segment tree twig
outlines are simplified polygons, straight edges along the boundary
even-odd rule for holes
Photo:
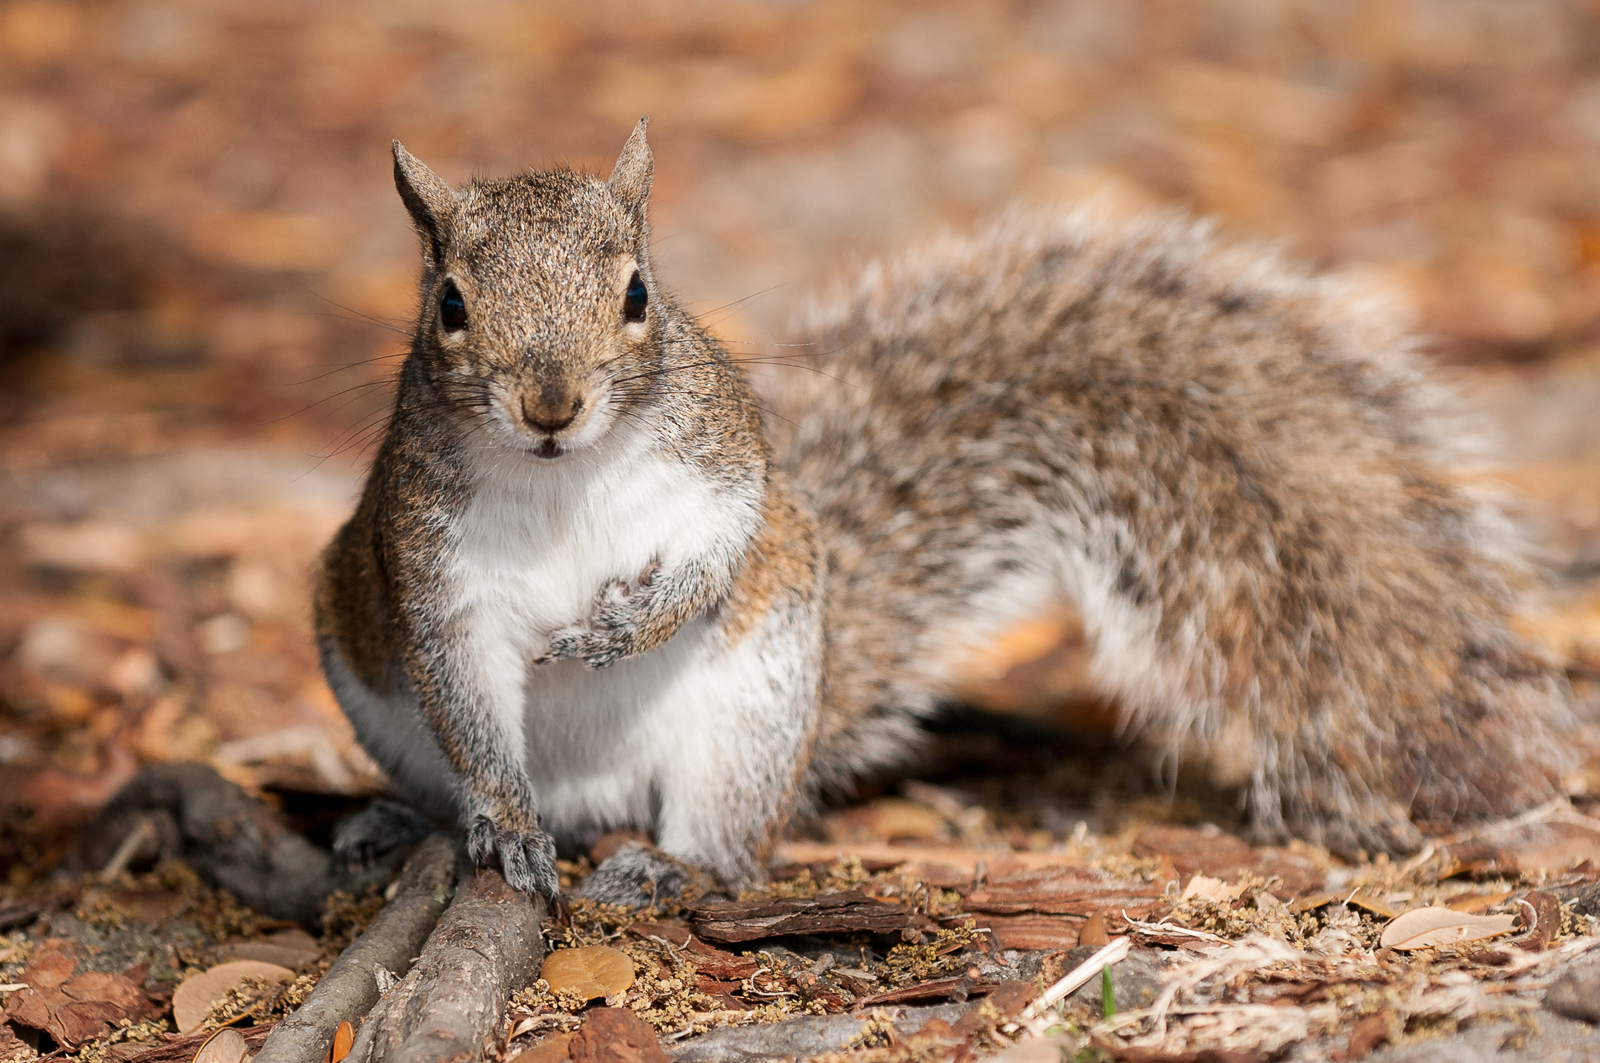
[[[379,984],[374,968],[389,972],[406,972],[436,925],[454,890],[456,879],[456,854],[449,838],[435,833],[421,843],[396,883],[395,893],[366,931],[340,955],[301,1007],[277,1025],[256,1058],[257,1063],[318,1063],[325,1059],[340,1021],[356,1023],[377,1003],[387,986]]]

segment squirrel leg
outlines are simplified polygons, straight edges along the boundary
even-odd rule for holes
[[[764,861],[771,843],[803,797],[799,792],[816,728],[820,702],[822,631],[815,600],[786,594],[719,660],[713,681],[702,686],[695,710],[697,732],[662,762],[655,779],[661,805],[654,834],[662,851],[703,870],[724,887],[735,887],[764,877]]]
[[[499,625],[475,622],[471,613],[454,616],[448,628],[430,623],[431,616],[407,616],[405,668],[419,707],[448,764],[466,831],[469,857],[480,866],[497,864],[510,886],[554,899],[559,891],[555,841],[541,826],[537,802],[523,757],[522,687],[525,661]]]

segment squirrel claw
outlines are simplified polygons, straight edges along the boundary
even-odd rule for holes
[[[498,863],[505,881],[515,889],[539,894],[554,902],[559,893],[559,877],[556,865],[556,853],[553,837],[538,828],[520,829],[499,827],[490,816],[481,814],[475,817],[468,830],[467,839],[468,854],[478,867]]]

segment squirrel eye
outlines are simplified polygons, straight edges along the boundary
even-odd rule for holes
[[[453,282],[447,282],[440,300],[439,309],[440,322],[446,329],[455,331],[466,327],[468,320],[465,304],[459,291]]]
[[[648,297],[648,292],[637,269],[633,272],[624,296],[623,309],[624,322],[637,323],[645,320]]]

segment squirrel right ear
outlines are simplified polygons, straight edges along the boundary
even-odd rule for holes
[[[392,145],[394,160],[394,176],[397,189],[424,243],[424,252],[435,266],[442,260],[445,230],[458,202],[454,191],[432,171],[408,152],[396,138]]]
[[[624,146],[608,182],[609,189],[635,214],[643,216],[650,190],[653,172],[653,158],[646,139],[646,128],[650,118],[644,115],[638,123]]]

